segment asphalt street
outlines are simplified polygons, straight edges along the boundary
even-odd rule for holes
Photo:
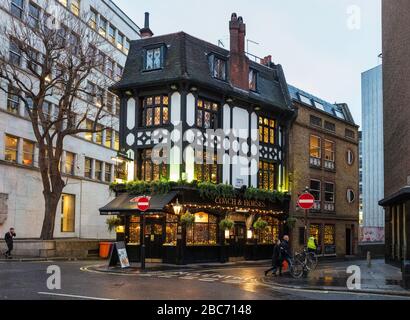
[[[93,271],[91,266],[102,263],[100,261],[52,262],[0,262],[0,300],[154,300],[288,300],[410,300],[409,298],[391,296],[366,294],[325,292],[279,288],[262,282],[264,266],[231,267],[196,271],[188,270],[177,270],[157,272],[151,272],[143,274],[124,274],[104,273]],[[47,287],[47,279],[52,275],[47,273],[48,266],[59,266],[61,273],[61,289],[51,290]]]

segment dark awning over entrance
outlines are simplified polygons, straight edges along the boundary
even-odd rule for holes
[[[379,200],[379,205],[385,207],[398,204],[402,202],[410,200],[410,187],[404,187],[397,192],[391,195],[380,201]]]
[[[140,197],[127,193],[123,193],[116,198],[104,207],[99,209],[101,215],[108,215],[131,214],[137,214],[141,212],[137,208],[137,204],[131,200]],[[178,191],[172,191],[166,194],[158,195],[151,196],[150,203],[150,209],[146,212],[158,212],[163,211],[165,207],[175,199],[178,194]]]

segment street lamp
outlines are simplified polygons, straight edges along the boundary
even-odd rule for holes
[[[175,215],[180,215],[181,211],[182,212],[183,207],[179,202],[177,197],[176,203],[173,206],[173,208]]]

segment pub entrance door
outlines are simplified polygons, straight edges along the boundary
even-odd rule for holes
[[[234,228],[231,232],[229,243],[230,243],[229,253],[229,257],[235,259],[233,260],[237,259],[244,258],[245,254],[246,236],[246,224],[241,222],[235,222]]]
[[[146,256],[147,259],[162,259],[162,249],[164,241],[163,236],[163,219],[154,218],[146,217],[146,223],[144,235],[145,236]]]

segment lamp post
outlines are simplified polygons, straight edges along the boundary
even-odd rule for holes
[[[179,219],[179,222],[177,228],[177,264],[183,264],[183,240],[184,242],[183,235],[183,228],[181,223]],[[183,207],[179,202],[177,197],[176,203],[174,204],[173,205],[173,209],[174,213],[176,216],[180,216],[183,211]]]

